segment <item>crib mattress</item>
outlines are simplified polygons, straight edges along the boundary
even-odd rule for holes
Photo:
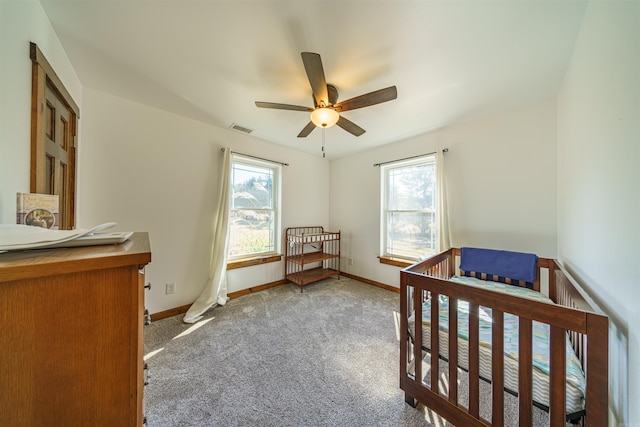
[[[532,368],[533,377],[532,392],[534,401],[548,407],[549,403],[549,325],[533,321]],[[504,321],[504,380],[505,388],[511,391],[518,391],[518,317],[505,312]],[[567,415],[584,410],[584,396],[586,381],[579,362],[567,338],[565,347],[567,368],[566,405]],[[491,345],[491,309],[479,307],[480,335],[479,361],[481,377],[490,381],[492,376]],[[454,276],[451,280],[473,286],[477,286],[530,299],[552,303],[550,299],[540,293],[527,289],[495,282],[484,281],[474,278]],[[458,300],[458,366],[468,371],[468,328],[469,310],[467,302]],[[449,360],[448,337],[448,297],[440,295],[439,334],[440,356]],[[424,348],[431,349],[430,309],[431,303],[429,299],[423,305],[423,331],[422,344]],[[413,337],[415,329],[413,315],[409,320],[409,330]]]

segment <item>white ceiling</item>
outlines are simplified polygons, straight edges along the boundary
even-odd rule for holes
[[[336,126],[326,130],[327,157],[335,158],[437,129],[482,114],[501,110],[556,94],[568,65],[586,5],[584,0],[436,0],[323,0],[40,0],[83,85],[224,128],[234,123],[253,129],[252,136],[321,156],[321,130],[315,129],[308,138],[295,137],[310,119],[305,112],[256,108],[254,100],[313,106],[311,91],[299,53],[305,50],[321,54],[327,82],[337,86],[342,100],[396,84],[398,99],[342,114],[368,132],[357,138]]]

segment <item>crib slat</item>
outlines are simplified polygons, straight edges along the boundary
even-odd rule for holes
[[[401,334],[400,345],[400,387],[404,390],[407,383],[411,378],[412,371],[411,364],[412,360],[411,355],[411,345],[409,332],[405,334]],[[413,314],[412,294],[411,287],[406,286],[404,276],[401,280],[400,295],[401,313],[405,314],[400,317],[400,331],[409,331],[408,320],[408,313]],[[405,391],[405,402],[415,408],[415,400],[409,393]]]
[[[550,326],[550,405],[549,416],[551,425],[562,425],[565,421],[566,416],[565,411],[566,381],[565,383],[566,367],[565,330],[554,326]]]
[[[473,416],[477,418],[479,417],[479,378],[480,374],[479,369],[479,326],[478,305],[474,303],[469,303],[469,376],[469,413]]]
[[[423,326],[422,309],[422,304],[424,300],[424,291],[418,288],[414,288],[413,294],[414,300],[415,320],[414,325],[415,333],[414,337],[415,343],[413,350],[414,350],[415,377],[416,381],[422,382],[422,350],[423,344],[422,340],[423,334],[422,330]]]
[[[431,292],[431,332],[430,336],[431,358],[431,389],[434,393],[439,394],[439,353],[440,355],[439,346],[439,294]]]
[[[519,364],[518,376],[519,382],[518,390],[519,398],[519,426],[532,426],[532,320],[521,317],[519,319],[519,356],[518,354]]]
[[[599,344],[590,346],[586,352],[586,371],[587,391],[586,396],[587,418],[587,426],[599,426],[606,425],[608,418],[608,395],[607,384],[609,359],[608,352],[608,345],[609,341],[608,334],[608,318],[597,314],[587,313],[587,332],[590,340]]]
[[[504,425],[504,312],[494,309],[492,312],[492,426],[501,427]]]
[[[458,345],[457,341],[458,321],[458,312],[457,308],[458,302],[456,298],[449,297],[449,334],[448,338],[449,356],[449,361],[448,365],[449,371],[449,401],[457,405],[458,393],[458,373],[457,369],[458,363]]]

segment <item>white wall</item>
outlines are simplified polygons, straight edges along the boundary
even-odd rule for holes
[[[453,246],[476,246],[533,252],[546,257],[556,257],[556,156],[555,149],[556,127],[556,110],[555,99],[549,99],[519,108],[441,129],[430,133],[333,161],[331,165],[331,229],[344,232],[342,269],[352,274],[399,287],[399,268],[381,264],[377,258],[379,250],[380,169],[372,164],[433,152],[439,147],[450,149],[444,156],[448,188],[452,242]],[[353,267],[346,260],[353,257]]]
[[[558,253],[561,261],[602,306],[610,317],[612,329],[610,351],[611,407],[614,413],[611,425],[640,426],[640,284],[638,273],[640,262],[640,95],[640,2],[590,2],[559,97],[558,144]]]
[[[31,83],[32,63],[29,56],[29,42],[36,43],[49,62],[55,69],[58,76],[82,111],[82,87],[39,2],[35,0],[0,0],[0,223],[16,223],[16,192],[29,192],[29,182],[31,111]]]
[[[229,146],[235,151],[291,164],[283,169],[283,227],[299,225],[328,225],[329,163],[325,160],[270,143],[227,129],[223,129],[94,90],[85,89],[83,119],[82,145],[79,149],[78,207],[78,227],[88,227],[110,221],[118,222],[118,230],[149,231],[152,248],[152,262],[147,269],[147,279],[153,285],[147,296],[147,305],[152,313],[192,303],[197,297],[208,278],[211,242],[213,234],[213,217],[218,201],[220,173],[223,156],[219,149]],[[231,292],[279,280],[283,278],[283,264],[279,262],[229,271],[227,289]],[[176,282],[176,294],[164,295],[167,282]]]

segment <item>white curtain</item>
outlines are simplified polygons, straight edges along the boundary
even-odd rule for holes
[[[439,251],[443,251],[451,248],[450,235],[449,216],[448,209],[446,183],[445,174],[444,149],[438,148],[436,156],[436,161],[437,175],[436,179],[437,191],[437,214],[439,217],[437,223],[439,224],[438,237]]]
[[[221,187],[217,217],[215,221],[214,237],[212,244],[210,268],[210,277],[206,286],[198,298],[188,310],[183,319],[184,323],[194,323],[201,319],[203,314],[210,308],[216,305],[224,305],[228,300],[227,293],[226,274],[227,254],[229,238],[229,215],[231,204],[231,179],[232,157],[231,149],[227,147],[224,152],[224,160],[222,172]]]

